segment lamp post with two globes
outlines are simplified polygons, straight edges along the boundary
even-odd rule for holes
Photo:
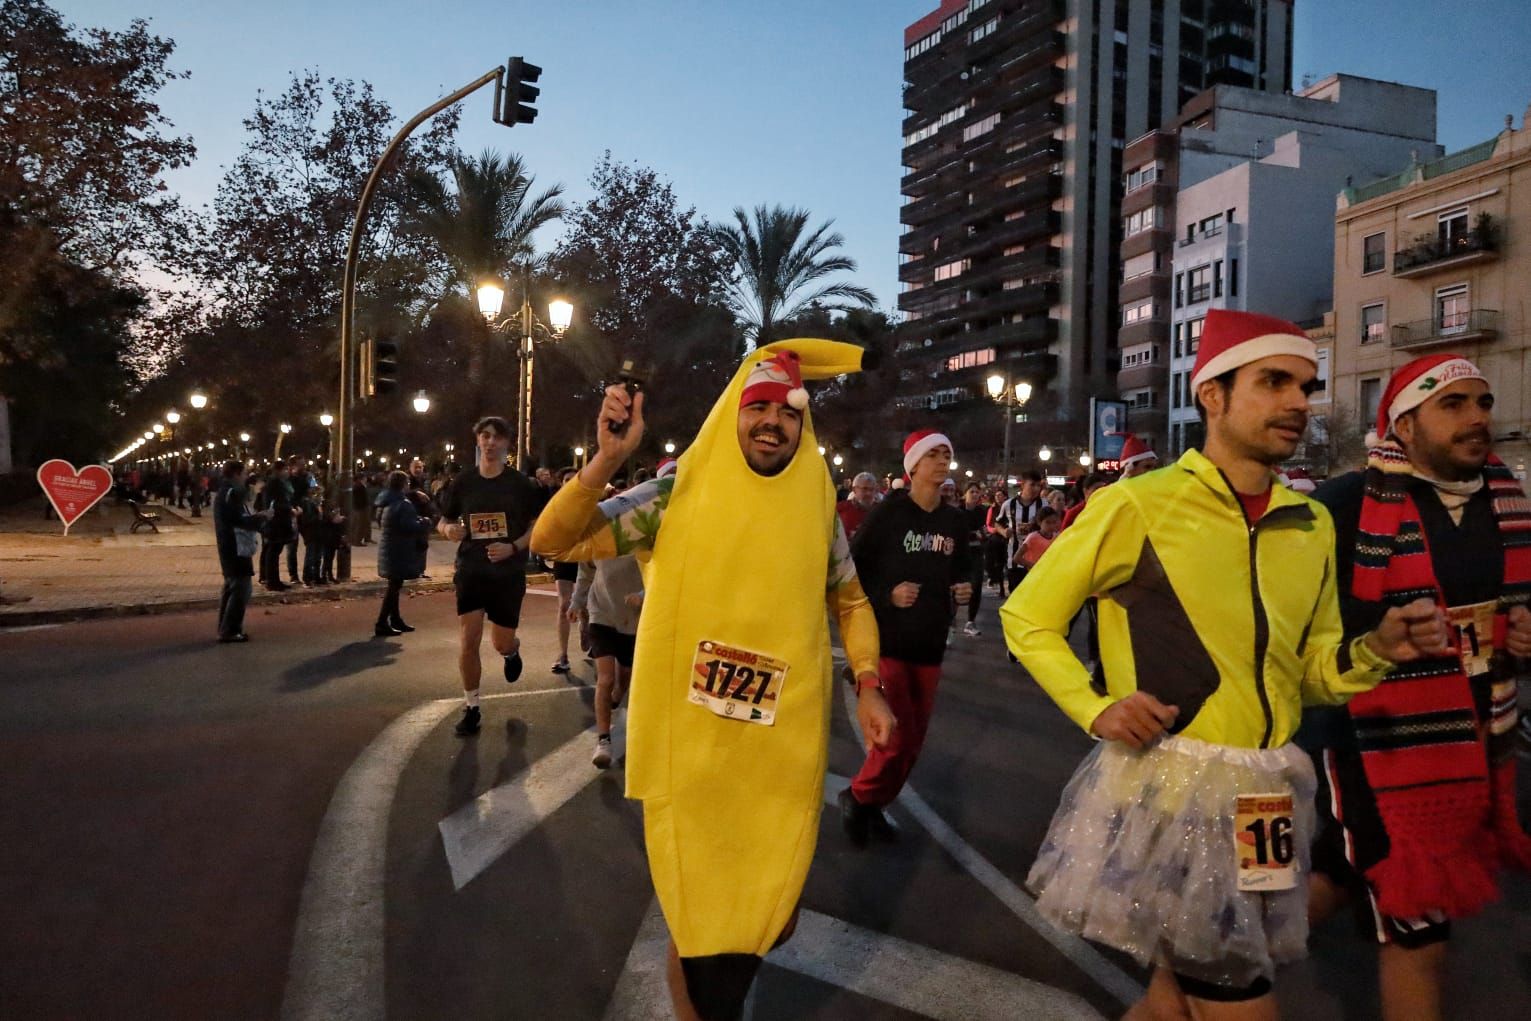
[[[996,374],[988,377],[986,381],[987,389],[990,396],[1001,403],[1004,411],[1004,431],[1001,478],[1009,480],[1009,467],[1011,426],[1017,410],[1026,404],[1032,394],[1032,384],[1025,381],[1016,382],[1012,384],[1008,377]]]
[[[531,429],[533,405],[535,354],[534,330],[539,328],[554,339],[562,336],[571,325],[574,309],[571,303],[562,299],[553,299],[548,305],[548,323],[544,324],[534,313],[530,299],[530,267],[523,269],[521,302],[519,310],[520,337],[519,342],[519,374],[517,412],[516,463],[518,470],[525,471],[531,451]],[[507,317],[500,319],[506,288],[497,280],[485,280],[477,287],[477,303],[480,311],[494,332],[508,331],[518,320]]]

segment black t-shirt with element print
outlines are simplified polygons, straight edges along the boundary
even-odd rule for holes
[[[950,586],[969,580],[970,572],[967,516],[959,509],[943,504],[928,512],[908,497],[884,501],[873,508],[851,544],[856,570],[872,604],[878,621],[882,656],[919,664],[940,664],[944,656],[948,628],[954,611]],[[901,582],[915,582],[922,586],[914,604],[906,609],[893,606],[890,593]]]

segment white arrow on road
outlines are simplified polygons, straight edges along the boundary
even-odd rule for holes
[[[497,787],[491,789],[440,821],[439,826],[455,889],[461,889],[566,802],[603,774],[589,762],[596,732],[593,728],[583,731]],[[625,742],[624,711],[618,710],[613,713],[612,744],[613,761],[620,760]]]

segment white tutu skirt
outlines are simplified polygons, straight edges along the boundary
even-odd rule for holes
[[[1294,745],[1268,750],[1231,748],[1180,737],[1167,737],[1148,750],[1136,752],[1117,742],[1100,742],[1068,783],[1027,883],[1044,915],[1059,927],[1127,953],[1141,964],[1162,963],[1195,980],[1239,988],[1273,977],[1276,965],[1304,957],[1308,929],[1306,910],[1316,782],[1309,757]],[[1298,878],[1295,889],[1270,892],[1240,892],[1234,829],[1237,796],[1289,791],[1294,795],[1293,841]]]

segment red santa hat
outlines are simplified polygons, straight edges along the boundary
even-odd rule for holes
[[[1280,355],[1291,355],[1303,358],[1317,365],[1317,356],[1315,344],[1300,327],[1281,319],[1254,313],[1214,309],[1206,314],[1191,382],[1193,390],[1203,382],[1260,359]]]
[[[656,470],[656,478],[665,478],[675,474],[678,464],[676,459],[669,457],[665,457],[658,462]]]
[[[1121,467],[1125,468],[1141,460],[1157,459],[1157,454],[1149,445],[1135,435],[1130,433],[1126,436],[1121,453],[1120,462]]]
[[[1450,383],[1466,379],[1486,380],[1482,373],[1471,361],[1460,355],[1452,353],[1444,353],[1415,359],[1394,371],[1379,403],[1375,434],[1377,438],[1386,438],[1400,415],[1419,406]]]
[[[799,411],[807,409],[809,397],[802,383],[799,355],[795,351],[784,350],[773,353],[753,366],[746,380],[740,400],[741,406],[763,401],[787,405]]]
[[[1280,475],[1280,479],[1286,487],[1298,493],[1308,494],[1316,491],[1316,485],[1305,468],[1296,467],[1288,470]]]
[[[924,455],[934,448],[943,445],[954,452],[951,442],[947,436],[936,430],[926,429],[913,432],[906,439],[903,449],[903,463],[906,474],[912,476],[914,467]]]

